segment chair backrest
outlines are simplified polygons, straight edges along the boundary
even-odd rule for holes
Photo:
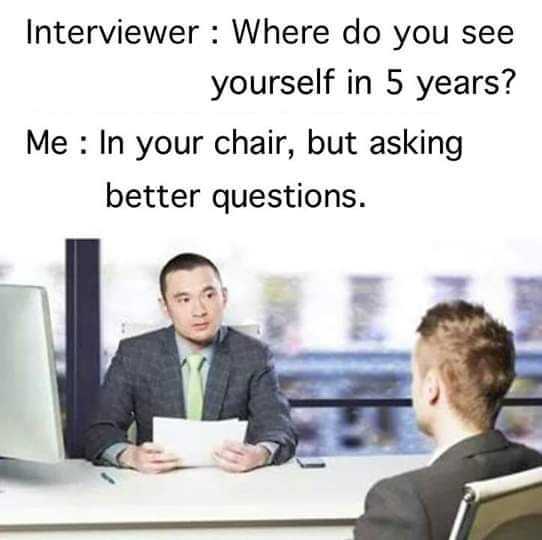
[[[158,329],[157,325],[152,325],[144,323],[123,322],[121,326],[121,334],[122,338],[134,337],[135,336]],[[231,325],[231,327],[251,337],[260,337],[260,324],[253,324],[235,325]]]
[[[465,495],[462,501],[449,540],[536,540],[542,538],[542,466],[531,470],[485,481],[470,483],[465,486]]]

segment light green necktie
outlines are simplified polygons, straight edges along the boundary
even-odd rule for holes
[[[186,407],[187,419],[196,420],[202,420],[203,402],[203,383],[200,369],[205,357],[199,353],[192,353],[185,357],[190,369],[186,402]]]

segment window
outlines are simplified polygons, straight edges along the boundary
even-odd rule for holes
[[[469,279],[465,277],[438,276],[431,279],[434,291],[433,298],[435,303],[457,299],[465,299],[469,297],[468,291]]]
[[[287,354],[293,354],[300,349],[300,307],[302,300],[301,292],[302,286],[301,279],[294,276],[267,276],[262,279],[263,309],[263,333],[266,337],[266,341],[274,350],[283,352]]]
[[[387,338],[386,333],[382,318],[384,313],[385,303],[386,283],[384,279],[380,277],[353,276],[349,278],[350,286],[350,312],[349,333],[351,341],[360,342],[382,342]]]
[[[520,344],[525,345],[538,344],[542,349],[542,278],[538,277],[531,277],[529,278],[513,278],[512,282],[514,291],[514,304],[516,323],[516,331],[515,335],[516,339]]]
[[[411,261],[397,261],[379,246],[365,247],[361,261],[355,253],[345,254],[345,260],[327,260],[323,268],[321,252],[300,251],[285,257],[276,257],[265,244],[248,246],[225,241],[220,235],[203,240],[189,236],[164,240],[162,244],[140,241],[136,255],[127,243],[108,240],[102,243],[102,268],[104,348],[104,369],[117,348],[123,322],[142,323],[150,327],[159,327],[169,323],[158,308],[158,275],[163,263],[181,251],[194,251],[209,256],[220,269],[229,293],[227,322],[235,324],[260,323],[262,339],[272,347],[282,389],[294,405],[293,416],[301,435],[300,452],[305,455],[332,455],[380,452],[421,452],[430,449],[428,440],[417,429],[412,409],[407,406],[410,395],[410,354],[416,326],[426,309],[438,301],[461,298],[482,303],[516,333],[518,354],[517,368],[518,376],[509,397],[526,399],[542,398],[542,274],[524,277],[525,267],[515,267],[500,262],[501,246],[482,258],[478,256],[479,245],[468,246],[459,254],[443,247],[434,253],[421,241],[411,259],[424,262],[411,269]],[[505,407],[498,424],[515,439],[542,448],[542,407]],[[529,248],[529,261],[541,254],[534,267],[542,268],[542,250]],[[523,254],[524,244],[510,247]],[[370,269],[363,271],[365,260],[371,263]]]

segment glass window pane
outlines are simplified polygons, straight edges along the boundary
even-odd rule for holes
[[[411,394],[410,355],[406,353],[356,353],[330,352],[322,353],[316,352],[292,356],[276,355],[276,365],[284,391],[290,399],[304,399],[343,398],[347,399],[372,398],[409,398]],[[542,354],[518,351],[516,362],[517,376],[507,397],[542,397]]]
[[[542,341],[538,338],[542,331],[542,274],[526,273],[537,266],[532,260],[541,252],[527,242],[511,246],[505,254],[517,261],[513,264],[504,258],[502,245],[488,246],[481,257],[480,246],[466,244],[458,254],[446,246],[434,246],[413,240],[412,255],[399,261],[380,246],[365,246],[361,254],[353,252],[322,256],[322,248],[314,251],[280,245],[273,251],[266,242],[250,244],[241,241],[226,240],[219,234],[204,237],[188,234],[177,238],[151,239],[139,238],[137,251],[124,239],[106,239],[102,245],[103,364],[105,368],[116,349],[124,327],[151,329],[170,324],[159,308],[158,276],[163,263],[181,251],[193,251],[210,257],[219,267],[230,296],[225,321],[231,324],[259,324],[262,339],[272,347],[286,392],[290,398],[362,398],[389,397],[406,398],[410,396],[410,353],[415,337],[415,328],[426,309],[437,301],[461,298],[482,303],[515,332],[518,352],[517,371],[519,376],[510,394],[519,397],[542,396]]]
[[[301,456],[319,456],[397,453],[430,453],[433,448],[432,442],[418,430],[412,408],[408,407],[390,407],[356,408],[292,408],[292,416],[299,433],[300,440],[297,453]]]
[[[515,441],[532,447],[542,452],[542,407],[533,406],[531,407],[506,407],[502,410],[497,423],[497,427],[503,431],[509,438]]]
[[[261,279],[261,285],[263,297],[263,325],[262,332],[266,337],[266,341],[275,351],[282,351],[288,354],[295,354],[300,348],[300,308],[302,300],[302,283],[300,278],[293,276],[266,276]]]
[[[276,365],[282,387],[289,399],[376,398],[410,398],[410,358],[408,354],[374,353],[315,352],[291,357],[277,356]]]
[[[381,343],[385,341],[387,337],[385,330],[386,326],[383,320],[385,313],[385,304],[386,282],[382,277],[368,276],[351,276],[349,280],[350,290],[350,312],[349,337],[351,341],[361,343]]]
[[[432,441],[418,430],[412,407],[376,407],[371,408],[292,408],[292,415],[300,437],[298,455],[310,456],[415,453],[430,453],[435,449]],[[542,451],[542,407],[506,407],[501,412],[497,425],[511,440],[527,445]]]
[[[527,278],[513,278],[514,298],[514,302],[516,321],[516,327],[515,338],[519,344],[541,346],[542,344],[542,278],[538,277],[531,277]]]
[[[433,294],[433,299],[434,303],[452,300],[462,298],[467,298],[468,294],[469,278],[465,277],[449,276],[436,276],[432,278]]]

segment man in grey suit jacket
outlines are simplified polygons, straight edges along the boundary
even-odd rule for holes
[[[522,471],[542,465],[542,454],[521,445],[513,443],[493,427],[503,399],[515,376],[514,365],[515,354],[511,333],[487,313],[482,307],[460,302],[438,304],[427,312],[418,328],[419,337],[412,359],[412,399],[419,427],[436,441],[437,449],[428,467],[377,482],[367,495],[364,514],[356,521],[355,540],[447,540],[461,500],[465,483],[493,478]]]
[[[172,258],[163,268],[160,276],[161,302],[164,311],[173,323],[170,327],[122,341],[105,377],[96,416],[87,433],[86,442],[86,457],[97,464],[105,463],[132,468],[145,472],[163,472],[183,464],[178,456],[170,455],[152,442],[152,421],[154,416],[160,416],[209,420],[236,418],[249,420],[245,444],[227,442],[213,454],[217,465],[232,472],[243,472],[268,464],[282,464],[294,455],[297,439],[290,416],[288,402],[280,391],[269,348],[261,342],[222,325],[223,314],[227,301],[227,291],[222,285],[219,271],[211,261],[199,255],[186,253]],[[137,423],[138,445],[128,443],[127,430],[133,420]]]

